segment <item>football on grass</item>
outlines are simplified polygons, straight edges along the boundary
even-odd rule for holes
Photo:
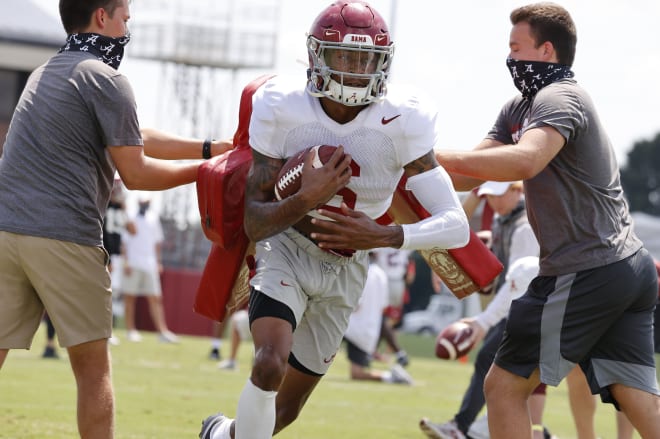
[[[302,170],[306,155],[311,149],[314,153],[314,157],[312,163],[313,168],[321,168],[330,158],[337,147],[329,145],[317,145],[305,149],[301,151],[287,160],[281,169],[278,175],[274,190],[277,200],[281,200],[294,194],[301,188],[302,174]]]
[[[450,360],[454,360],[465,355],[471,350],[474,345],[474,341],[472,328],[466,323],[457,321],[444,328],[437,337],[435,351],[438,358]]]

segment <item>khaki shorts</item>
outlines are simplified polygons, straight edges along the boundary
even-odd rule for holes
[[[161,291],[160,275],[158,270],[144,270],[135,268],[131,268],[128,274],[123,270],[121,283],[122,293],[126,295],[137,296],[161,296]]]
[[[53,323],[61,346],[68,347],[96,340],[109,338],[112,331],[112,295],[107,267],[109,256],[102,247],[85,246],[63,241],[4,232],[0,232],[0,318],[0,349],[29,349],[45,308]]]

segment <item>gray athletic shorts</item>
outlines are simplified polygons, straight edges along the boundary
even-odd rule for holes
[[[597,268],[560,276],[539,276],[532,281],[526,293],[512,303],[504,337],[496,356],[495,364],[519,376],[528,377],[539,366],[541,382],[556,386],[578,362],[586,375],[593,394],[600,394],[602,401],[616,403],[608,389],[609,384],[619,383],[654,394],[659,394],[654,359],[653,314],[658,292],[658,279],[653,260],[644,248],[633,255],[621,261]]]
[[[368,251],[358,251],[351,257],[338,256],[322,250],[311,241],[290,227],[284,232],[259,242],[256,247],[256,273],[250,283],[255,289],[290,308],[295,318],[296,326],[293,337],[292,354],[299,363],[312,372],[321,375],[326,373],[340,346],[350,315],[357,305],[363,290],[368,268]]]

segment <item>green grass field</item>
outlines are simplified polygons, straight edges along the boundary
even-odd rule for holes
[[[248,376],[252,348],[250,343],[244,343],[240,353],[238,371],[218,370],[215,363],[207,359],[210,344],[208,338],[182,337],[179,345],[160,344],[155,334],[145,333],[143,343],[128,343],[122,330],[117,332],[123,343],[111,347],[116,398],[116,439],[144,439],[197,438],[201,420],[215,411],[222,411],[233,417],[238,396]],[[436,421],[444,421],[450,418],[458,408],[472,371],[470,363],[440,361],[432,357],[434,340],[427,337],[403,335],[400,340],[412,356],[409,371],[417,382],[411,387],[368,382],[353,382],[348,379],[348,365],[343,352],[337,356],[336,362],[310,399],[298,420],[276,437],[286,439],[334,438],[351,439],[425,438],[416,426],[421,416],[427,416]],[[13,439],[72,438],[77,436],[75,417],[75,384],[67,359],[45,360],[40,357],[45,336],[42,330],[35,339],[33,349],[29,351],[11,351],[0,374],[0,437]],[[557,388],[549,388],[544,422],[559,439],[575,438],[575,432],[569,410],[566,390],[563,384]],[[603,439],[615,439],[614,408],[600,404],[596,418],[598,434]],[[227,354],[229,345],[227,340],[223,346],[223,355]],[[386,368],[383,364],[375,362],[373,367]],[[61,357],[65,357],[66,351],[60,350]]]

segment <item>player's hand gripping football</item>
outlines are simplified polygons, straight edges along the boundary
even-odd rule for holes
[[[363,213],[349,208],[346,204],[341,203],[341,212],[334,212],[324,208],[317,209],[319,214],[330,219],[326,220],[318,218],[312,219],[312,224],[319,229],[310,235],[320,248],[335,249],[348,249],[365,250],[382,247],[393,247],[397,248],[403,243],[403,232],[399,226],[387,226],[381,225],[371,218]]]
[[[348,154],[344,154],[344,148],[340,145],[334,151],[328,160],[320,167],[315,167],[312,163],[315,155],[311,151],[306,154],[301,179],[301,186],[297,195],[311,207],[310,210],[321,206],[325,204],[339,191],[345,187],[349,183],[351,176],[351,156]]]

